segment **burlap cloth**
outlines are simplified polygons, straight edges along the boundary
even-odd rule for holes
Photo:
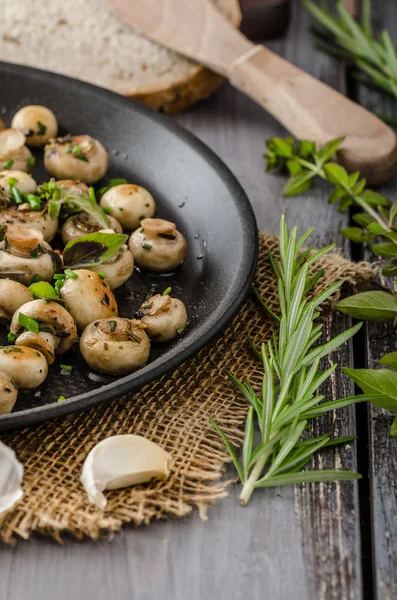
[[[209,423],[211,416],[236,444],[242,440],[241,428],[247,412],[247,404],[227,378],[224,370],[229,369],[239,378],[250,377],[251,381],[260,383],[261,367],[249,351],[248,338],[258,346],[272,334],[274,323],[264,317],[253,298],[249,297],[238,314],[216,340],[172,373],[147,386],[129,398],[123,398],[62,419],[4,435],[1,440],[14,449],[25,469],[23,498],[15,507],[0,518],[0,533],[2,542],[11,543],[19,536],[26,539],[35,531],[59,540],[66,532],[80,538],[98,539],[102,535],[119,530],[124,523],[147,524],[153,519],[184,516],[197,506],[204,517],[207,506],[227,494],[228,481],[221,480],[222,469],[229,459],[222,442]],[[168,480],[106,493],[109,501],[104,512],[89,503],[79,478],[85,457],[94,444],[111,435],[128,433],[142,434],[163,446],[173,456],[172,471]],[[316,266],[325,268],[325,275],[318,284],[316,292],[342,278],[354,288],[373,274],[366,263],[354,264],[334,254],[323,258]],[[268,249],[277,254],[277,238],[264,234],[260,236],[260,252],[255,284],[272,309],[278,311],[276,281],[269,264]]]

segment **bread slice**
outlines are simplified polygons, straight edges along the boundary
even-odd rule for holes
[[[105,0],[11,0],[2,4],[0,27],[0,60],[32,66],[64,74],[87,81],[137,99],[154,108],[169,113],[179,112],[199,99],[207,97],[222,81],[221,77],[171,51],[164,48],[137,34],[109,9]],[[238,0],[212,0],[235,26],[239,25],[241,17]]]

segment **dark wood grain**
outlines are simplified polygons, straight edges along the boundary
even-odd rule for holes
[[[202,521],[197,513],[188,518],[152,524],[138,529],[126,528],[111,540],[96,543],[67,540],[62,547],[41,537],[13,548],[0,547],[0,559],[4,576],[0,578],[0,599],[12,600],[67,600],[74,598],[81,600],[169,599],[178,600],[246,599],[299,600],[359,600],[363,599],[357,483],[342,483],[259,491],[246,509],[241,508],[237,502],[238,488],[231,487],[229,497],[209,510],[208,521]],[[335,238],[347,256],[349,249],[336,233],[347,224],[347,216],[340,214],[326,202],[326,190],[320,185],[303,197],[287,200],[282,197],[283,177],[265,175],[263,157],[265,139],[274,135],[285,135],[283,129],[257,106],[230,88],[226,86],[212,98],[179,118],[180,122],[193,131],[221,156],[241,181],[254,206],[260,228],[276,232],[281,213],[286,212],[290,224],[298,225],[302,232],[313,225],[317,227],[315,244],[319,246]],[[286,40],[271,44],[273,49],[335,87],[341,88],[343,74],[332,61],[314,52],[306,18],[298,2],[294,2],[292,27]],[[357,469],[354,443],[351,448],[329,450],[321,456],[321,467]],[[329,431],[336,435],[355,434],[355,412],[349,409],[337,415],[330,415],[318,432]],[[351,393],[351,385],[338,373],[326,389],[327,398],[339,397]],[[347,364],[352,363],[352,351],[349,345],[334,356],[333,360]],[[339,316],[332,326],[332,336],[349,323]]]
[[[394,600],[397,596],[397,438],[390,438],[389,431],[393,418],[390,413],[379,408],[368,405],[370,489],[371,497],[371,523],[373,562],[374,596],[377,600]],[[383,323],[368,323],[366,330],[366,355],[361,357],[361,366],[378,367],[378,361],[385,353],[397,350],[397,342],[396,331],[391,322]],[[397,44],[397,2],[385,2],[381,0],[372,0],[373,24],[377,34],[386,27],[389,31],[394,41]],[[369,108],[380,113],[396,116],[397,110],[397,102],[362,86],[357,89],[359,100]],[[397,179],[395,178],[378,190],[397,202]],[[369,253],[365,253],[368,259],[373,260]]]

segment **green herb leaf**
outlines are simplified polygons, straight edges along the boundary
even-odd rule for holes
[[[128,236],[121,234],[99,233],[93,233],[71,241],[65,246],[63,257],[65,267],[70,268],[75,268],[92,266],[96,266],[105,262],[114,256],[127,241]]]
[[[18,318],[18,323],[26,330],[31,331],[35,333],[38,333],[39,329],[39,325],[37,321],[27,316],[20,312],[19,311]]]
[[[350,471],[336,470],[318,470],[314,471],[307,471],[295,473],[274,476],[264,480],[255,487],[274,487],[307,483],[329,482],[353,480],[360,479],[361,475],[358,473]]]
[[[29,286],[29,290],[38,298],[46,298],[56,300],[60,299],[59,298],[55,291],[54,287],[50,283],[43,281],[39,281],[41,282],[34,283]]]
[[[343,236],[352,241],[356,243],[361,243],[370,242],[375,239],[375,234],[369,232],[365,232],[361,229],[357,227],[350,227],[344,229],[340,232]]]
[[[343,368],[343,371],[367,394],[383,395],[383,399],[372,400],[372,404],[384,408],[393,412],[397,412],[397,372],[385,369],[376,370],[372,369],[359,369]]]
[[[390,436],[393,437],[397,437],[397,416],[394,420],[390,429]]]
[[[387,366],[394,369],[397,369],[397,352],[390,352],[382,357],[378,362],[383,365]]]
[[[349,179],[348,175],[346,171],[342,166],[335,163],[330,163],[325,165],[324,164],[324,169],[325,175],[328,181],[336,185],[342,184],[349,185]]]
[[[367,291],[343,299],[336,305],[336,309],[352,317],[359,319],[381,321],[397,317],[397,297],[389,293],[382,291]]]

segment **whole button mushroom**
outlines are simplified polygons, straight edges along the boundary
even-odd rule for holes
[[[81,331],[89,324],[98,319],[117,317],[118,313],[117,303],[112,291],[104,279],[102,279],[97,273],[83,269],[73,270],[74,278],[68,276],[64,281],[60,291],[61,299],[65,301],[69,311],[75,320],[79,331]]]
[[[40,351],[46,358],[48,364],[52,364],[56,354],[65,354],[72,346],[76,340],[77,336],[77,331],[75,322],[71,314],[57,302],[38,299],[23,305],[16,311],[12,319],[10,328],[10,332],[16,336],[15,344],[18,346],[24,346],[34,348]],[[38,331],[27,330],[24,326],[25,318],[34,320],[38,325]]]
[[[19,388],[26,389],[32,389],[41,385],[44,381],[48,373],[48,364],[43,354],[39,351],[30,347],[16,346],[7,346],[0,349],[0,370],[8,374]]]
[[[146,330],[148,335],[153,342],[166,342],[172,340],[185,330],[187,323],[187,313],[184,303],[180,300],[167,295],[163,295],[157,294],[144,302],[135,316],[148,328]]]
[[[11,321],[14,314],[18,309],[22,305],[33,300],[33,295],[29,289],[19,282],[7,278],[5,279],[0,279],[0,317],[7,320]]]
[[[57,120],[53,112],[47,107],[39,105],[29,105],[20,109],[14,116],[11,124],[12,128],[19,129],[26,137],[27,146],[38,147],[44,146],[50,138],[56,137],[58,130],[58,125]]]
[[[87,135],[69,136],[53,139],[45,146],[44,157],[44,165],[48,172],[57,179],[71,179],[78,180],[87,184],[91,184],[96,183],[99,179],[105,175],[108,165],[108,153],[99,141]]]
[[[144,365],[149,358],[150,346],[150,341],[145,331],[145,327],[140,321],[123,318],[102,319],[89,324],[85,329],[80,340],[80,350],[84,359],[92,369],[102,372],[115,375],[129,373]]]
[[[120,184],[109,189],[102,197],[100,202],[100,206],[105,209],[106,208],[111,211],[111,215],[117,219],[124,229],[132,231],[139,227],[142,219],[152,217],[155,213],[156,205],[152,195],[144,188],[140,186],[131,184]]]
[[[7,414],[11,412],[15,404],[17,397],[18,392],[18,388],[12,378],[4,371],[0,371],[0,414]]]
[[[129,245],[135,260],[139,266],[152,271],[159,272],[168,272],[173,270],[183,262],[186,254],[186,249],[187,245],[184,237],[177,229],[175,223],[161,219],[152,219],[148,218],[141,221],[141,227],[130,235]]]
[[[94,233],[102,230],[102,226],[89,214],[84,212],[72,216],[66,220],[62,228],[62,239],[65,245],[70,241],[81,237],[90,233]],[[110,216],[107,216],[110,228],[112,233],[123,233],[122,227],[117,220]]]
[[[66,191],[72,194],[89,194],[89,188],[85,183],[78,180],[66,179],[61,180],[57,180],[56,185]]]
[[[10,185],[10,181],[15,181],[15,185],[18,189],[21,194],[34,194],[37,188],[37,184],[33,177],[29,174],[25,172],[21,171],[13,170],[5,170],[0,172],[0,187],[12,198],[12,193]]]
[[[36,230],[23,228],[15,225],[7,226],[4,241],[0,243],[0,277],[8,277],[29,285],[36,275],[43,281],[51,281],[54,273],[58,266],[56,261],[60,261],[49,245],[43,240],[43,234]]]
[[[31,153],[25,145],[25,136],[19,130],[10,128],[0,132],[0,170],[7,170],[12,168],[19,171],[28,172],[30,171],[30,165]]]

